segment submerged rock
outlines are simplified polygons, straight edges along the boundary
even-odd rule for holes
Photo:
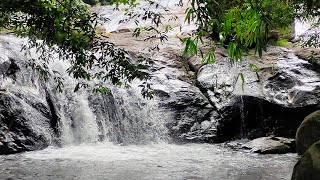
[[[305,118],[299,127],[296,134],[296,141],[297,151],[300,155],[304,154],[311,145],[316,142],[320,140],[320,112],[319,110],[317,111],[312,113],[306,117]]]
[[[279,137],[261,137],[248,142],[242,145],[242,148],[247,149],[248,149],[252,152],[263,154],[282,154],[295,151],[295,141],[296,140],[287,138]]]
[[[299,161],[297,163],[294,168],[291,180],[319,180],[320,178],[320,141],[314,143],[303,155]]]

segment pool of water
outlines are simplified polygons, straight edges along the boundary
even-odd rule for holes
[[[245,152],[235,151],[220,145],[204,144],[186,144],[182,145],[166,144],[135,145],[123,146],[110,143],[102,143],[100,144],[82,145],[59,148],[51,147],[44,150],[4,156],[0,156],[0,179],[25,179],[29,180],[40,179],[78,179],[82,180],[127,179],[195,179],[199,180],[203,179],[228,180],[267,180],[290,179],[293,167],[297,160],[296,154],[272,155],[262,155]]]

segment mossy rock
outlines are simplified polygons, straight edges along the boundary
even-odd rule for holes
[[[300,48],[295,50],[295,55],[299,57],[298,58],[308,61],[311,65],[312,64],[315,69],[318,70],[320,69],[320,49],[318,48]]]
[[[315,143],[305,152],[305,153],[298,162],[295,166],[293,172],[291,180],[320,180],[320,141],[319,141]]]
[[[312,113],[305,118],[299,127],[296,134],[296,146],[298,154],[302,155],[303,154],[304,154],[309,147],[314,143],[320,140],[320,110],[317,111]]]

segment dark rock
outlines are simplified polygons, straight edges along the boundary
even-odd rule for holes
[[[311,145],[320,140],[320,111],[317,111],[312,113],[306,117],[305,118],[299,127],[296,134],[297,151],[300,155],[304,154]]]
[[[53,134],[52,121],[53,113],[48,102],[46,100],[46,93],[43,88],[45,84],[39,75],[39,73],[32,69],[27,67],[25,57],[21,51],[21,40],[10,36],[0,38],[0,50],[6,53],[1,54],[0,69],[1,78],[0,79],[0,154],[8,154],[40,149],[47,147],[54,139]]]
[[[171,110],[174,114],[173,117],[174,121],[168,122],[167,126],[169,129],[171,136],[177,141],[194,141],[207,140],[215,138],[215,132],[213,132],[215,128],[215,124],[213,119],[211,119],[211,112],[213,108],[210,103],[197,87],[191,85],[191,84],[178,80],[161,80],[162,84],[154,85],[153,87],[157,92],[161,91],[161,94],[167,94],[167,97],[162,96],[161,105]],[[210,127],[204,128],[205,124],[213,124],[213,129],[210,130]]]
[[[0,138],[1,136],[0,154],[8,154],[40,149],[44,148],[48,146],[51,139],[51,134],[50,119],[46,118],[43,114],[36,109],[31,106],[21,99],[13,94],[5,92],[0,92]],[[34,101],[38,101],[35,98]]]
[[[320,178],[320,141],[319,141],[315,143],[305,152],[301,158],[297,163],[294,168],[291,180],[319,180]]]
[[[303,60],[298,59],[292,52],[282,48],[269,48],[267,53],[263,55],[262,59],[257,59],[249,56],[241,63],[231,66],[227,58],[217,60],[216,64],[205,65],[199,71],[197,81],[201,91],[205,94],[216,109],[219,115],[214,118],[219,122],[217,125],[217,139],[224,141],[236,138],[246,137],[251,139],[259,137],[272,135],[276,136],[293,138],[298,127],[306,115],[316,110],[320,97],[320,81],[319,74],[311,69],[309,63]],[[253,72],[249,70],[251,62],[261,69],[257,72]],[[242,82],[240,72],[244,77],[244,82]],[[238,78],[238,82],[234,80]]]

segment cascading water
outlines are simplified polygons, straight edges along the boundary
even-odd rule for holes
[[[43,150],[30,152],[14,155],[0,156],[0,179],[10,178],[17,179],[83,179],[87,180],[112,179],[242,179],[250,180],[263,179],[289,179],[293,165],[297,161],[294,154],[258,156],[259,155],[238,151],[233,151],[218,144],[185,144],[178,145],[166,143],[169,140],[167,122],[176,122],[174,113],[182,109],[184,105],[190,103],[181,92],[185,93],[190,96],[196,96],[196,88],[177,79],[178,75],[169,73],[176,71],[172,66],[161,67],[154,74],[160,73],[152,80],[160,87],[165,97],[168,89],[175,93],[166,100],[170,103],[173,98],[180,100],[177,106],[172,108],[164,107],[160,96],[150,100],[145,99],[140,95],[139,81],[134,81],[131,88],[127,89],[110,86],[110,93],[104,94],[97,94],[83,90],[73,92],[77,81],[64,72],[70,66],[65,62],[56,60],[49,65],[52,70],[59,71],[64,80],[64,89],[62,93],[56,92],[54,81],[43,82],[34,70],[21,68],[21,73],[17,73],[17,77],[5,76],[1,79],[1,89],[6,89],[6,93],[13,94],[21,103],[13,107],[23,109],[27,112],[17,112],[32,120],[31,125],[37,132],[41,132],[39,138],[48,142],[49,147]],[[21,61],[26,59],[23,55],[19,54],[21,39],[14,38],[10,37],[2,37],[1,45],[5,48],[15,52]],[[197,96],[193,101],[200,102],[201,109],[207,108],[208,104],[202,102],[201,96]],[[106,31],[114,31],[122,27],[115,23],[110,25]],[[195,117],[201,117],[202,111],[190,108]],[[163,4],[174,9],[176,1],[167,1]],[[57,123],[49,121],[55,114]],[[187,31],[196,27],[192,25],[186,27]],[[182,121],[189,118],[185,115],[180,117]],[[50,97],[52,105],[46,101],[46,97]],[[172,37],[178,31],[171,31]],[[159,58],[159,64],[166,59]],[[63,146],[58,148],[56,145]]]
[[[2,88],[21,94],[31,95],[43,97],[44,96],[49,96],[53,104],[55,112],[50,112],[58,117],[56,130],[58,134],[51,132],[46,134],[46,138],[50,139],[55,137],[60,146],[79,144],[95,143],[99,141],[108,141],[116,143],[129,144],[144,144],[151,142],[166,141],[168,137],[165,126],[165,121],[171,118],[171,114],[159,107],[158,98],[150,100],[144,99],[140,93],[139,81],[133,82],[130,89],[126,89],[110,86],[111,92],[105,95],[91,92],[84,89],[74,92],[75,87],[78,81],[67,74],[66,70],[70,65],[66,62],[62,62],[57,59],[49,64],[50,69],[59,73],[64,82],[63,92],[57,92],[55,82],[50,80],[44,84],[39,78],[39,74],[30,68],[25,70],[20,67],[22,72],[13,78],[9,76],[2,78]],[[9,36],[2,38],[14,47],[9,49],[4,46],[4,53],[9,55],[4,57],[12,57],[12,51],[19,52],[22,42],[13,37]],[[50,145],[55,145],[53,141],[49,140]],[[42,92],[44,85],[47,92]],[[36,127],[43,128],[35,123]],[[23,58],[23,52],[19,53]],[[48,103],[43,100],[43,104]]]
[[[240,115],[241,123],[240,121],[241,125],[240,130],[240,134],[242,137],[246,137],[246,133],[245,132],[246,129],[245,124],[246,126],[245,118],[246,120],[244,109],[244,105],[243,96],[240,96],[240,100],[239,105],[240,105],[239,109],[240,111]]]
[[[83,89],[76,93],[73,91],[77,81],[65,74],[64,78],[66,86],[64,88],[64,92],[56,94],[56,101],[59,108],[61,134],[61,138],[62,144],[68,145],[72,144],[91,143],[101,141],[111,141],[117,143],[123,143],[127,144],[138,143],[146,143],[152,141],[164,140],[166,135],[164,125],[166,118],[171,118],[164,112],[160,115],[162,109],[157,106],[156,99],[152,100],[145,100],[140,94],[140,89],[136,86],[140,83],[132,84],[132,89],[111,88],[111,93],[105,95],[87,92]],[[53,69],[59,67],[56,62],[50,65]]]

